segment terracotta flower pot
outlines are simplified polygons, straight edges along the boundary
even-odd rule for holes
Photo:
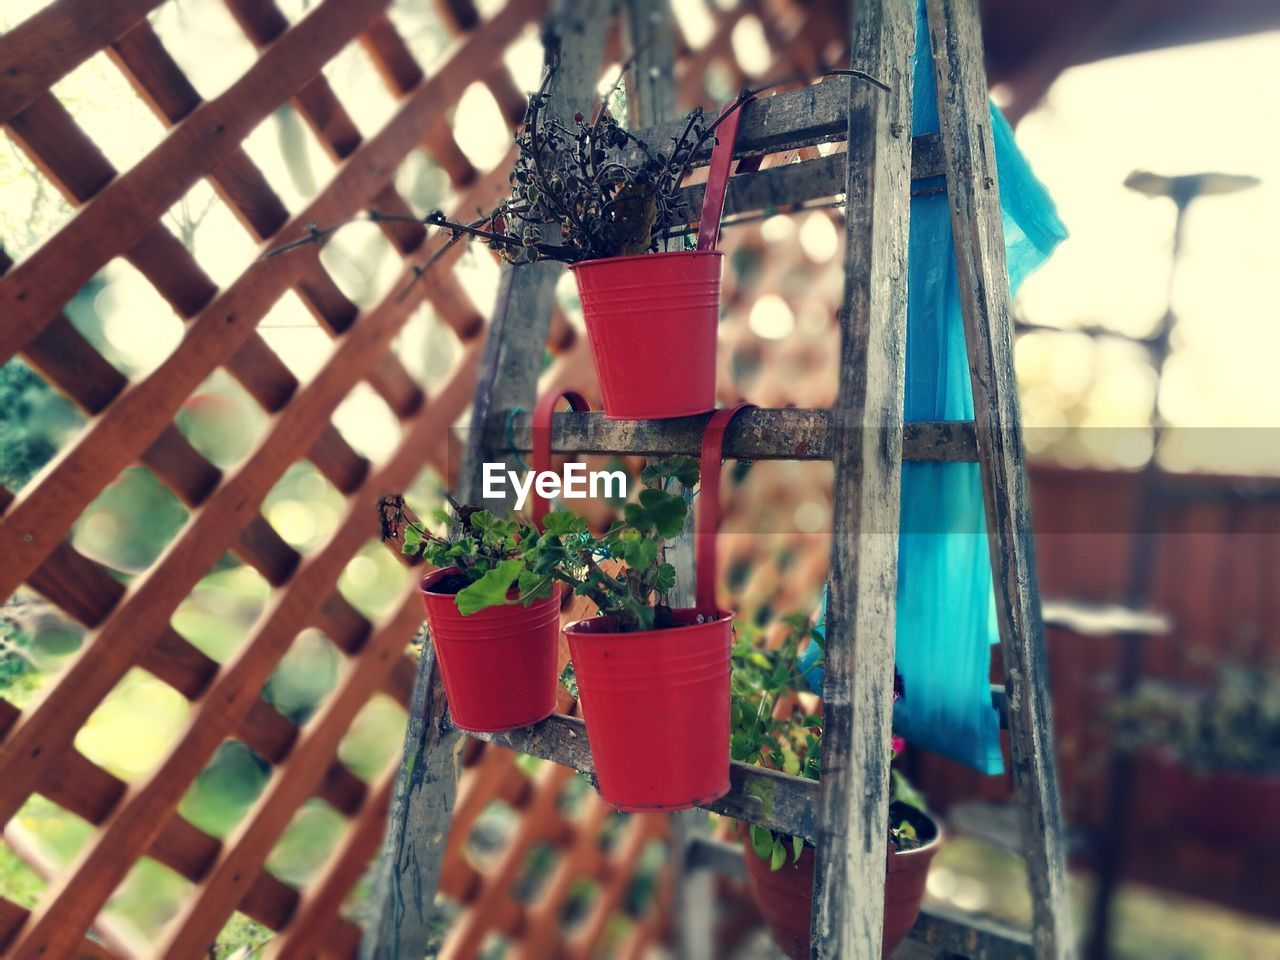
[[[492,607],[463,617],[455,605],[456,593],[432,591],[454,572],[440,569],[423,579],[421,589],[429,628],[453,723],[461,729],[479,732],[498,732],[527,726],[548,717],[555,711],[558,682],[557,653],[560,623],[560,591],[558,585],[551,597],[526,607],[519,605]]]
[[[785,864],[777,871],[771,870],[769,864],[758,857],[747,839],[744,852],[749,887],[777,945],[791,960],[805,960],[809,957],[814,869],[814,848],[806,845],[798,861],[793,862],[789,854]],[[933,819],[913,808],[907,808],[911,812],[902,816],[912,820],[923,843],[918,849],[896,852],[890,843],[887,866],[882,956],[887,958],[910,930],[920,910],[929,866],[942,841],[942,830]]]
[[[732,614],[726,613],[698,625],[695,610],[675,610],[672,614],[685,625],[650,631],[617,633],[608,619],[596,618],[569,624],[566,630],[600,793],[607,802],[625,811],[684,809],[719,798],[729,791],[729,729]]]

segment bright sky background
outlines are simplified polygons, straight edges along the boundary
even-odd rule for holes
[[[1274,369],[1280,346],[1280,134],[1280,87],[1275,78],[1280,55],[1280,32],[1118,58],[1071,69],[1058,78],[1042,106],[1019,125],[1018,140],[1053,195],[1072,235],[1043,270],[1025,283],[1018,307],[1025,320],[1054,325],[1102,324],[1133,336],[1151,333],[1163,312],[1174,215],[1173,202],[1145,197],[1123,187],[1124,178],[1136,168],[1169,175],[1214,171],[1257,176],[1262,185],[1240,194],[1196,200],[1186,218],[1183,260],[1173,294],[1179,324],[1160,394],[1161,413],[1173,425],[1204,427],[1280,427],[1280,380]],[[1025,385],[1024,415],[1030,427],[1055,425],[1074,406],[1073,421],[1107,426],[1142,424],[1151,401],[1152,371],[1143,369],[1140,352],[1120,342],[1090,344],[1084,337],[1025,337],[1019,349],[1019,370]],[[1280,468],[1278,435],[1257,433],[1247,441],[1264,457],[1272,472]],[[1233,459],[1244,452],[1240,443],[1230,443]]]

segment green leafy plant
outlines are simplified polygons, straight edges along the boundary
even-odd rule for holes
[[[804,616],[792,614],[783,618],[789,630],[780,646],[769,650],[760,643],[759,631],[741,631],[732,653],[730,754],[734,760],[814,780],[820,779],[823,721],[814,696],[798,696],[809,689],[804,676],[823,666],[824,634]],[[923,797],[897,768],[891,769],[890,840],[898,851],[920,847],[920,840],[907,808],[926,811]],[[777,871],[788,859],[798,860],[809,841],[754,824],[749,827],[748,838],[755,854]],[[800,670],[800,653],[808,643],[818,646],[819,656]],[[896,755],[896,743],[887,748]]]
[[[1280,774],[1280,664],[1258,667],[1231,660],[1218,661],[1211,686],[1195,689],[1155,680],[1144,681],[1130,694],[1115,702],[1107,715],[1117,747],[1127,750],[1153,749],[1172,754],[1181,764],[1201,773],[1224,771],[1259,774]]]
[[[640,475],[644,485],[636,500],[623,505],[623,516],[597,537],[583,518],[566,511],[553,511],[544,519],[542,532],[520,520],[496,518],[491,512],[450,501],[454,514],[437,513],[437,519],[448,527],[448,534],[436,534],[411,518],[394,497],[383,501],[384,530],[403,530],[402,553],[457,572],[443,587],[457,593],[457,606],[464,615],[494,606],[533,602],[550,596],[555,582],[569,586],[576,594],[589,597],[620,632],[659,629],[675,625],[667,595],[675,585],[675,568],[665,560],[665,544],[682,531],[688,506],[677,484],[689,487],[698,482],[698,463],[692,457],[678,456],[648,465]],[[621,561],[620,569],[608,561]]]
[[[524,591],[515,599],[508,598],[513,586],[527,572],[526,556],[539,534],[531,525],[517,519],[499,518],[488,510],[463,505],[449,497],[451,511],[437,510],[433,518],[447,532],[436,534],[404,508],[402,497],[389,497],[382,502],[384,534],[398,533],[402,538],[401,553],[408,557],[419,558],[436,567],[453,571],[437,585],[438,592],[456,594],[456,603],[463,616],[491,607],[511,603],[522,603],[527,606],[551,595],[551,583],[547,582],[544,589]]]

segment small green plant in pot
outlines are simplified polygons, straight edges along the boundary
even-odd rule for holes
[[[624,517],[599,539],[579,540],[573,545],[587,571],[575,590],[594,599],[601,615],[565,627],[602,797],[623,810],[681,809],[720,797],[729,790],[729,652],[732,640],[732,615],[715,607],[714,591],[701,580],[715,575],[699,563],[699,603],[694,609],[673,609],[667,600],[677,574],[664,557],[666,543],[682,531],[688,507],[676,484],[691,486],[698,481],[699,465],[686,456],[646,468],[639,498],[625,508]],[[704,479],[700,496],[714,499],[718,476]],[[604,559],[622,564],[611,573],[595,561]]]
[[[824,634],[810,626],[806,617],[787,616],[788,632],[780,648],[769,650],[749,642],[738,642],[733,653],[731,744],[733,759],[811,779],[819,780],[822,727],[820,703],[805,704],[807,686],[798,662],[803,646],[813,643],[821,652]],[[757,824],[744,829],[748,884],[776,942],[788,956],[797,959],[809,957],[815,848],[808,839],[782,835]],[[941,829],[925,808],[922,798],[896,767],[891,773],[883,955],[887,957],[912,927],[920,908],[929,865],[941,842]],[[821,654],[806,659],[804,673],[821,666]]]
[[[404,556],[425,561],[438,569],[423,578],[420,587],[431,637],[454,724],[465,730],[495,732],[526,726],[546,718],[556,709],[560,590],[552,581],[522,593],[513,586],[527,570],[524,559],[536,545],[539,531],[519,520],[499,518],[486,510],[462,506],[450,499],[453,513],[438,512],[435,519],[444,532],[435,533],[406,507],[401,497],[387,497],[381,505],[384,538],[399,542]]]
[[[698,484],[699,463],[682,455],[653,463],[641,472],[643,487],[608,530],[596,535],[581,517],[559,510],[545,515],[539,528],[516,520],[500,520],[485,510],[455,505],[447,534],[434,534],[393,501],[384,502],[384,529],[403,530],[403,552],[441,567],[423,581],[424,600],[455,723],[466,729],[498,729],[472,725],[460,706],[509,699],[516,674],[532,674],[533,638],[526,625],[535,619],[537,630],[537,690],[543,690],[550,676],[551,693],[521,726],[544,718],[554,709],[555,629],[547,641],[544,626],[558,611],[561,589],[592,599],[600,614],[565,627],[602,796],[621,809],[677,809],[715,798],[728,791],[729,654],[732,618],[727,612],[673,609],[667,599],[676,582],[676,570],[665,559],[665,545],[683,530],[688,505],[680,489]],[[457,683],[457,650],[467,651],[467,686]],[[508,659],[519,650],[524,658],[520,667]],[[701,737],[688,737],[689,728],[702,731]]]
[[[487,602],[515,606],[558,583],[597,604],[598,616],[565,626],[600,792],[605,799],[621,809],[679,809],[723,795],[728,789],[728,737],[730,614],[716,610],[671,608],[669,594],[676,584],[676,571],[664,556],[667,543],[682,531],[688,506],[680,488],[699,483],[699,463],[684,455],[649,464],[641,475],[643,486],[635,499],[624,506],[622,517],[597,536],[582,518],[567,512],[551,512],[542,521],[542,531],[521,538],[515,565],[495,567],[503,573],[486,589]]]

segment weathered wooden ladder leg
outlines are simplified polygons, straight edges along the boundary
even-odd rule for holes
[[[911,136],[911,60],[915,31],[913,5],[907,0],[856,3],[850,63],[884,80],[892,89],[886,93],[869,84],[851,83],[848,113],[845,297],[842,309],[839,395],[833,413],[835,480],[824,702],[824,731],[812,932],[813,957],[874,959],[881,955],[887,831],[893,668],[904,383]]]
[[[1077,956],[1067,895],[1062,819],[1059,802],[1043,628],[1036,575],[1027,477],[1015,376],[1008,279],[993,139],[988,108],[977,0],[927,0],[928,20],[947,168],[946,175],[974,399],[976,435],[983,482],[1004,665],[1014,776],[1034,908],[1034,941],[1037,957],[1061,960]]]
[[[383,960],[424,956],[456,790],[455,750],[458,736],[449,725],[446,703],[424,629],[424,652],[412,702],[410,719],[377,880],[376,911],[362,946],[362,957]],[[460,476],[460,495],[463,502],[478,502],[482,463],[503,457],[485,446],[486,426],[493,412],[518,408],[532,410],[554,302],[554,289],[563,267],[556,262],[504,267],[494,315],[490,324],[476,387],[465,459]],[[607,0],[562,0],[551,20],[548,35],[557,38],[559,66],[549,90],[551,115],[571,127],[575,112],[590,112],[601,63],[609,5]]]

